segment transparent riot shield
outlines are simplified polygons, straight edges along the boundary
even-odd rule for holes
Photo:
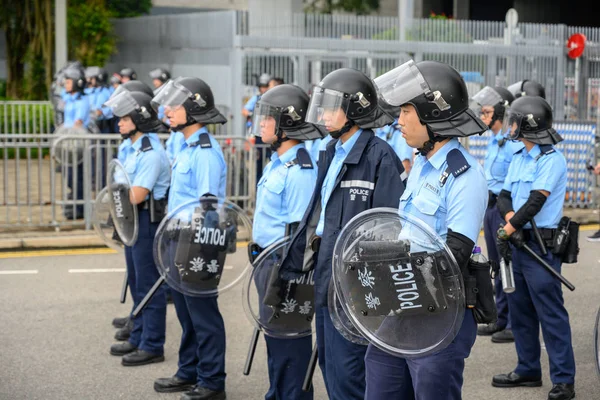
[[[341,231],[335,244],[332,271],[332,277],[339,303],[350,321],[361,335],[374,345],[391,354],[407,358],[426,355],[443,349],[453,340],[461,326],[465,310],[463,282],[459,267],[444,240],[420,220],[390,208],[379,208],[366,211],[353,218]]]
[[[362,345],[368,345],[369,341],[363,337],[352,323],[342,307],[335,291],[336,290],[332,279],[330,282],[328,293],[328,309],[330,317],[334,326],[343,337],[350,342]]]
[[[112,159],[108,166],[108,176],[107,183],[110,205],[110,212],[113,223],[123,243],[128,246],[133,246],[137,240],[138,230],[138,222],[137,205],[133,204],[131,200],[132,193],[131,192],[132,186],[124,166],[116,159]]]
[[[57,162],[64,166],[74,166],[83,162],[83,156],[85,148],[89,143],[84,139],[85,135],[89,134],[89,131],[82,127],[73,126],[71,127],[65,127],[61,125],[54,132],[55,139],[54,153],[53,155]]]
[[[236,205],[228,201],[214,197],[203,197],[200,199],[189,202],[169,212],[158,228],[154,243],[154,258],[160,273],[171,288],[190,296],[213,296],[227,290],[240,283],[248,269],[247,247],[237,242],[248,240],[251,236],[251,222],[245,213]]]
[[[595,358],[596,370],[598,374],[599,378],[600,376],[600,308],[597,313],[596,318],[594,330],[594,348]]]
[[[122,251],[124,247],[115,229],[110,212],[110,205],[111,203],[109,199],[108,188],[104,187],[98,194],[92,209],[92,216],[93,226],[95,231],[106,245],[111,248],[118,251]]]
[[[243,301],[246,313],[251,323],[268,335],[273,337],[284,338],[294,338],[306,336],[312,334],[314,313],[314,288],[313,271],[298,279],[291,281],[282,280],[279,276],[279,267],[292,238],[288,237],[276,242],[263,251],[256,259],[243,287]]]

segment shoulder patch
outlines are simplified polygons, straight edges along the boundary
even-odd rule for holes
[[[313,169],[314,167],[312,160],[309,153],[308,152],[305,148],[300,148],[297,152],[296,158],[301,169]]]
[[[550,154],[555,152],[556,151],[553,147],[552,145],[539,145],[540,150],[540,154],[539,155],[535,157],[535,161],[537,162],[542,156]]]
[[[444,186],[450,174],[452,174],[455,178],[461,175],[467,171],[471,167],[462,153],[459,149],[452,149],[447,155],[446,159],[448,167],[445,170],[440,177],[439,182],[440,186]]]
[[[209,135],[206,133],[201,133],[199,137],[198,141],[194,142],[189,145],[189,147],[194,147],[199,145],[202,148],[212,148],[212,143],[211,143]]]
[[[142,137],[142,138],[140,150],[141,152],[145,152],[149,151],[153,149],[151,142],[148,136],[147,136]]]

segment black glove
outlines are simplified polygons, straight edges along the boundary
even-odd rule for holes
[[[525,243],[524,232],[520,229],[514,232],[510,237],[509,241],[517,248],[522,248]]]
[[[509,244],[509,240],[504,239],[500,237],[498,237],[496,241],[497,248],[499,256],[503,258],[506,263],[510,262],[512,259],[512,252]]]

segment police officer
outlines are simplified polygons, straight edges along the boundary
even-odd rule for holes
[[[152,80],[153,85],[155,89],[158,89],[171,78],[170,72],[165,69],[161,68],[157,68],[149,72],[149,76]]]
[[[487,128],[469,108],[469,97],[466,85],[459,73],[447,64],[430,61],[415,63],[411,60],[375,80],[382,95],[389,104],[402,106],[398,122],[409,146],[419,150],[400,202],[400,210],[421,220],[443,237],[465,276],[468,269],[467,265],[479,234],[487,202],[487,187],[482,167],[461,145],[458,138],[483,133]],[[461,399],[464,364],[476,339],[476,324],[473,314],[466,310],[462,324],[455,339],[444,349],[429,355],[407,359],[389,354],[370,344],[365,358],[367,383],[365,400],[388,399],[456,400]]]
[[[320,154],[317,183],[308,208],[292,241],[281,267],[282,278],[290,280],[301,277],[314,268],[317,347],[319,363],[330,400],[364,399],[365,386],[364,358],[366,347],[346,340],[335,328],[329,315],[327,301],[334,245],[339,232],[346,223],[360,212],[376,207],[398,207],[400,197],[404,189],[402,164],[390,146],[375,136],[371,128],[378,128],[382,112],[378,106],[377,91],[372,81],[363,73],[354,69],[342,68],[328,74],[313,91],[306,120],[311,123],[324,126],[333,139]],[[309,260],[305,266],[303,260]]]
[[[376,136],[386,141],[394,150],[400,159],[407,174],[409,174],[411,169],[414,156],[414,150],[408,145],[403,137],[398,124],[398,120],[400,112],[400,107],[395,107],[387,105],[383,105],[384,102],[380,100],[380,104],[382,104],[385,110],[394,118],[394,122],[375,131]]]
[[[134,80],[125,82],[117,86],[117,87],[111,95],[112,98],[124,91],[137,91],[145,93],[152,97],[154,96],[152,89],[146,84],[140,81]],[[103,117],[109,121],[108,123],[110,130],[115,132],[119,131],[118,125],[118,119],[114,117],[110,108],[103,106],[101,110]],[[149,134],[158,140],[158,138],[155,133]]]
[[[109,84],[110,82],[109,90],[111,94],[111,96],[114,92],[122,82],[120,77],[117,73],[113,73],[113,74],[110,79]]]
[[[255,108],[253,119],[253,134],[261,136],[264,143],[270,144],[273,151],[270,163],[266,166],[257,188],[256,208],[254,217],[253,240],[258,248],[265,249],[285,236],[286,231],[293,231],[298,225],[307,208],[316,181],[317,175],[314,163],[302,142],[307,139],[320,138],[324,132],[305,121],[309,100],[308,95],[298,86],[284,84],[271,89],[260,98]],[[309,400],[313,398],[312,388],[309,393],[302,390],[303,379],[310,360],[312,341],[312,335],[294,339],[283,339],[270,336],[265,332],[265,339],[267,347],[270,386],[264,400]]]
[[[135,308],[160,277],[153,258],[153,242],[156,231],[166,209],[166,196],[170,178],[170,165],[161,144],[149,138],[145,133],[160,131],[164,129],[151,105],[152,98],[145,93],[124,91],[105,103],[119,119],[119,128],[122,135],[127,136],[132,144],[126,148],[124,166],[131,183],[129,198],[132,205],[138,208],[138,239],[132,247],[125,246],[125,254],[128,271],[128,280]],[[164,292],[160,287],[141,314],[133,320],[133,329],[127,342],[111,345],[110,354],[122,357],[122,366],[137,366],[164,361],[164,351],[166,315],[166,300]]]
[[[535,222],[546,247],[550,248],[559,222],[562,217],[567,178],[567,166],[565,157],[553,146],[563,140],[552,127],[552,108],[543,98],[527,96],[517,99],[512,103],[509,116],[510,138],[522,141],[525,147],[514,156],[498,200],[498,208],[507,225],[498,230],[498,248],[501,257],[512,261],[516,290],[508,296],[511,321],[519,363],[513,372],[493,376],[492,385],[497,387],[542,386],[541,375],[539,329],[540,324],[550,363],[550,375],[553,386],[548,396],[548,400],[565,400],[574,398],[575,364],[568,313],[564,306],[561,283],[538,264],[521,246],[524,242],[557,271],[561,270],[561,257],[548,250],[545,256],[533,233],[531,221]],[[509,238],[512,246],[506,245]]]
[[[268,85],[268,90],[271,89],[276,86],[281,85],[285,83],[284,79],[279,77],[274,77],[270,79]]]
[[[313,160],[318,161],[319,159],[319,155],[320,151],[325,151],[327,145],[332,139],[331,135],[328,134],[323,138],[316,139],[305,142],[306,149],[310,154]]]
[[[271,80],[271,76],[266,73],[262,73],[258,79],[257,87],[259,92],[251,97],[244,106],[242,110],[242,114],[247,120],[246,127],[249,131],[252,127],[252,114],[256,104],[261,95],[263,95],[269,88],[269,83]],[[265,149],[258,147],[255,154],[256,160],[256,181],[258,182],[261,177],[263,169],[263,159],[270,157],[271,153],[270,149]],[[264,145],[260,137],[252,137],[251,141],[255,145]]]
[[[499,226],[503,221],[496,206],[497,198],[502,188],[513,154],[523,148],[522,143],[510,140],[507,132],[502,131],[506,111],[514,99],[512,93],[505,88],[486,86],[472,98],[475,102],[473,110],[489,128],[492,134],[488,144],[484,164],[484,169],[489,191],[488,204],[484,220],[484,233],[488,255],[488,259],[499,265],[499,259],[496,244],[496,232]],[[478,335],[487,336],[492,335],[492,342],[499,343],[512,342],[514,339],[511,328],[507,296],[503,289],[500,273],[496,272],[494,279],[495,283],[495,298],[498,316],[497,322],[492,323],[478,327]]]
[[[110,129],[103,114],[101,109],[103,105],[111,96],[111,92],[108,87],[108,74],[105,69],[98,67],[88,67],[86,70],[86,77],[88,80],[88,95],[90,102],[90,106],[94,119],[97,119],[97,124],[101,132],[105,133],[109,133]]]
[[[535,81],[531,80],[522,80],[511,85],[506,89],[512,93],[515,99],[525,96],[537,96],[541,97],[545,99],[545,88],[539,83]]]
[[[172,167],[172,180],[169,195],[168,209],[173,210],[186,203],[197,200],[205,194],[225,198],[225,194],[227,167],[219,144],[208,132],[206,124],[226,124],[226,118],[215,108],[213,94],[209,86],[201,79],[190,77],[181,77],[167,83],[154,99],[155,107],[163,105],[172,130],[182,132],[184,140]],[[171,290],[178,318],[182,327],[182,335],[179,353],[178,371],[173,377],[157,379],[154,384],[156,392],[173,392],[193,389],[182,396],[182,400],[216,400],[225,399],[225,329],[223,319],[218,307],[217,297],[198,297],[190,296]]]
[[[78,127],[82,129],[87,129],[90,121],[90,107],[89,102],[84,93],[86,85],[85,74],[83,68],[74,66],[65,69],[64,74],[64,86],[65,92],[63,96],[64,104],[64,127]],[[71,191],[68,198],[78,200],[83,200],[84,181],[83,172],[83,163],[78,163],[76,167],[67,167],[67,185]],[[73,207],[66,207],[63,212],[66,219],[76,219],[83,218],[83,205],[77,205],[73,213]]]
[[[130,81],[137,80],[137,75],[134,69],[128,67],[121,69],[121,70],[119,74],[122,83],[126,83]]]

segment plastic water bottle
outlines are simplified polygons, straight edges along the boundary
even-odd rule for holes
[[[476,246],[473,251],[471,258],[473,261],[484,264],[488,262],[487,258],[482,254],[481,249],[479,246]]]

